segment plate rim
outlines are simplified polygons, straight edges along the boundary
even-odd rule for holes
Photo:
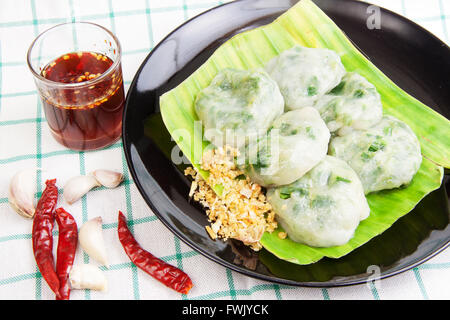
[[[222,266],[239,273],[256,279],[286,285],[299,287],[316,288],[344,287],[364,284],[370,281],[377,281],[389,278],[413,269],[431,259],[446,249],[450,247],[450,238],[444,243],[429,254],[414,262],[397,270],[390,272],[382,273],[378,276],[371,279],[357,279],[338,282],[330,280],[322,282],[303,282],[281,278],[274,276],[273,277],[256,272],[231,263],[218,257],[185,239],[183,235],[170,225],[170,223],[164,219],[150,200],[140,182],[132,161],[131,151],[129,149],[130,143],[127,137],[126,123],[127,111],[130,107],[129,101],[132,94],[132,89],[136,87],[139,77],[147,62],[158,48],[168,39],[173,36],[176,32],[201,16],[207,15],[212,11],[220,9],[227,6],[237,5],[238,3],[252,1],[250,0],[235,0],[235,1],[224,3],[211,8],[187,20],[167,34],[153,49],[151,49],[137,70],[128,89],[123,110],[122,141],[122,147],[131,176],[138,190],[145,202],[166,228],[179,239],[192,249],[212,261]],[[443,45],[450,49],[449,46],[435,35],[417,23],[397,13],[383,7],[376,5],[383,11],[419,29],[439,42]],[[368,7],[374,4],[355,0],[338,0],[356,5],[362,5]]]

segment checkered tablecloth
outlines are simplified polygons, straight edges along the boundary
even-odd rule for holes
[[[73,290],[71,299],[407,299],[450,299],[450,250],[445,251],[421,266],[397,276],[372,284],[341,288],[319,289],[297,288],[259,281],[231,271],[208,260],[184,244],[162,225],[144,202],[130,176],[120,141],[104,150],[92,152],[75,152],[62,147],[51,137],[31,74],[26,64],[26,52],[33,39],[44,30],[59,23],[71,21],[91,21],[104,26],[117,35],[123,47],[123,69],[125,82],[128,87],[137,69],[150,50],[168,33],[186,20],[222,2],[208,0],[1,0],[0,7],[0,299],[55,299],[36,266],[31,245],[31,222],[14,213],[8,203],[7,194],[9,181],[14,173],[21,169],[38,167],[46,170],[38,173],[38,197],[42,189],[45,178],[57,177],[60,188],[72,176],[88,173],[99,168],[111,169],[123,172],[126,179],[119,188],[113,190],[95,189],[70,207],[61,199],[61,204],[74,215],[79,225],[91,218],[101,215],[110,261],[110,269],[102,268],[109,282],[109,290],[105,293],[86,290]],[[168,289],[131,264],[120,245],[116,233],[118,209],[132,216],[131,229],[140,243],[158,257],[185,270],[191,277],[195,285],[187,297]],[[417,22],[448,43],[450,30],[450,0],[371,0],[376,4],[393,10]],[[78,248],[76,263],[97,263]]]

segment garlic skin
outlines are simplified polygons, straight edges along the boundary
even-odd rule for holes
[[[36,189],[36,169],[26,169],[16,173],[12,178],[9,185],[9,190],[8,201],[11,206],[17,213],[26,218],[33,219],[35,212],[34,197]]]
[[[86,253],[101,264],[107,267],[109,267],[106,250],[104,242],[103,234],[102,229],[102,217],[97,217],[90,220],[83,224],[79,231],[78,238],[81,246]]]
[[[100,170],[95,170],[92,174],[97,180],[100,184],[108,188],[116,188],[123,181],[124,177],[122,173],[117,172],[109,170],[99,169]]]
[[[63,195],[67,203],[72,204],[77,201],[88,192],[95,187],[100,186],[100,183],[92,176],[77,176],[72,178],[65,184],[64,189]]]
[[[72,289],[88,289],[100,291],[107,291],[107,280],[105,276],[101,270],[97,266],[90,264],[83,264],[79,265],[74,265],[71,270],[69,274],[69,281]]]

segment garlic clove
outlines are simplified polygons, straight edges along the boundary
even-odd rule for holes
[[[26,169],[16,173],[12,178],[9,185],[9,191],[8,200],[12,208],[19,214],[26,218],[33,218],[35,213],[34,197],[36,189],[36,171],[40,169]]]
[[[95,170],[92,174],[97,180],[100,184],[108,188],[115,188],[123,181],[124,177],[122,173],[117,172],[109,170],[99,169],[100,170]]]
[[[108,262],[106,250],[104,242],[103,234],[102,229],[102,217],[97,217],[90,220],[83,224],[79,231],[79,238],[80,244],[84,251],[91,257],[103,265],[108,266]]]
[[[80,265],[74,265],[71,270],[69,274],[69,281],[72,289],[88,289],[102,291],[107,291],[107,280],[104,274],[97,266],[90,264],[82,264]]]
[[[72,204],[77,201],[88,192],[93,188],[100,186],[99,182],[92,176],[77,176],[72,178],[65,184],[64,189],[63,195],[67,203]]]

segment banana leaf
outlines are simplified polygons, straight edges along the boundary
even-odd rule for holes
[[[405,188],[392,190],[371,194],[367,197],[372,214],[358,226],[353,239],[344,246],[325,248],[314,248],[294,242],[288,239],[279,239],[277,235],[281,228],[271,233],[265,233],[261,241],[263,246],[279,258],[298,264],[311,264],[325,257],[340,258],[389,228],[394,222],[412,210],[423,197],[440,186],[443,176],[443,167],[450,168],[450,122],[445,118],[402,90],[389,79],[358,50],[332,20],[310,0],[302,0],[272,23],[237,35],[220,46],[208,60],[188,78],[177,87],[161,96],[160,101],[161,112],[165,125],[184,154],[198,170],[202,152],[210,143],[203,138],[201,126],[193,124],[198,120],[194,106],[195,98],[199,91],[208,86],[219,70],[229,67],[239,69],[254,69],[263,67],[273,57],[297,44],[308,47],[327,48],[338,52],[347,71],[357,72],[374,84],[381,96],[384,113],[392,115],[407,123],[419,138],[424,159],[418,172],[411,183]],[[200,171],[203,177],[207,178],[208,172]]]

